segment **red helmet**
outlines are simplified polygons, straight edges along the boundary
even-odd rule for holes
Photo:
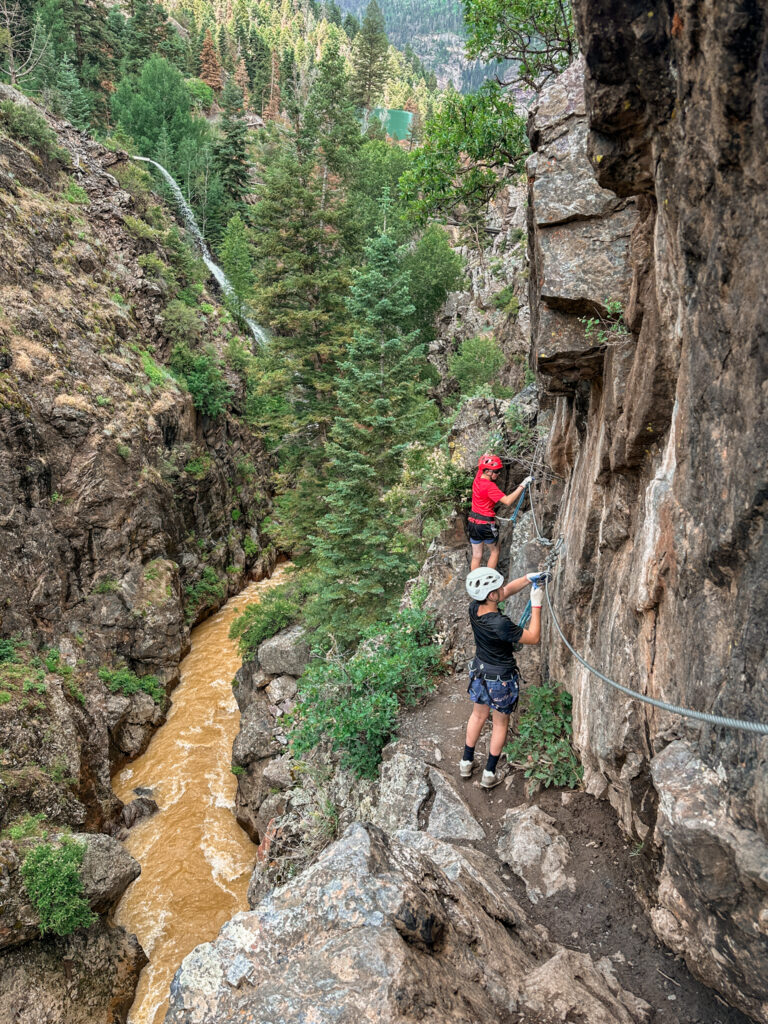
[[[493,454],[488,453],[481,456],[478,462],[478,469],[482,471],[487,470],[500,470],[502,467],[502,459]]]

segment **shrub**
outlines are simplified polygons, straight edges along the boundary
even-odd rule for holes
[[[196,409],[205,415],[216,418],[223,412],[231,395],[231,391],[225,381],[215,352],[212,348],[205,352],[193,352],[184,341],[174,345],[171,360],[171,367],[174,373],[189,391]]]
[[[531,780],[531,789],[536,782],[541,782],[547,788],[552,785],[576,788],[580,783],[583,776],[583,769],[571,745],[572,730],[571,695],[551,681],[538,686],[529,687],[523,698],[526,705],[518,724],[517,735],[505,748],[509,762],[515,766],[523,768],[525,777]]]
[[[142,349],[141,356],[142,369],[149,379],[150,383],[152,387],[162,386],[172,380],[171,374],[158,364],[148,351]]]
[[[85,190],[79,185],[71,180],[62,194],[62,198],[66,201],[74,204],[81,205],[89,202],[88,196]]]
[[[461,394],[472,395],[485,385],[492,384],[504,366],[505,358],[500,346],[494,337],[487,335],[483,335],[463,341],[458,352],[449,359],[449,372],[457,380]]]
[[[225,593],[225,588],[214,569],[209,566],[204,569],[199,582],[185,586],[185,613],[187,621],[191,621],[201,604],[212,604],[224,597]]]
[[[17,649],[20,643],[19,639],[15,637],[0,638],[0,663],[10,663],[18,661],[18,653]]]
[[[440,663],[440,649],[433,637],[434,622],[422,609],[411,608],[399,611],[387,624],[371,629],[354,654],[346,659],[329,655],[312,663],[299,682],[300,703],[294,713],[295,725],[290,735],[294,755],[299,757],[325,739],[330,741],[331,749],[341,753],[341,764],[361,777],[375,778],[381,758],[381,751],[394,735],[400,707],[413,705],[432,688]]]
[[[624,319],[622,303],[617,300],[608,300],[605,304],[605,313],[598,312],[595,317],[579,317],[579,321],[585,328],[585,339],[593,341],[600,345],[604,345],[611,341],[615,341],[627,336],[629,332]]]
[[[174,276],[169,267],[154,253],[147,253],[139,256],[137,261],[149,277],[156,279],[160,279],[165,280]]]
[[[112,578],[106,577],[98,582],[94,588],[94,593],[102,594],[115,592],[119,586],[119,582]]]
[[[188,461],[184,467],[184,472],[197,480],[203,480],[208,474],[212,465],[212,458],[205,453]]]
[[[34,815],[28,814],[17,820],[5,830],[4,834],[10,838],[16,840],[20,840],[44,834],[44,829],[41,828],[41,824],[45,819],[44,811]]]
[[[112,670],[105,667],[100,668],[98,675],[100,679],[105,682],[111,693],[121,693],[126,696],[139,692],[147,693],[158,704],[162,704],[167,694],[156,676],[150,675],[139,677],[127,667],[123,666]]]
[[[259,552],[259,547],[249,534],[244,534],[242,546],[243,546],[243,550],[247,558],[255,557]]]
[[[125,215],[123,222],[129,232],[140,240],[156,242],[160,236],[159,231],[148,224],[142,219],[129,215]]]
[[[85,899],[80,869],[85,851],[85,846],[65,836],[58,846],[48,842],[37,844],[27,855],[20,869],[25,889],[40,919],[41,934],[52,933],[59,936],[67,936],[79,928],[87,928],[97,919],[90,909]]]
[[[174,298],[166,307],[163,313],[163,323],[166,336],[178,346],[193,344],[200,339],[202,331],[202,325],[196,311],[190,308],[182,301]]]
[[[245,773],[245,768],[239,765],[232,765],[230,770],[232,774],[239,778]]]
[[[27,144],[45,158],[62,162],[66,162],[68,158],[66,152],[57,145],[57,137],[43,116],[31,106],[24,104],[18,104],[11,100],[0,101],[0,128],[13,138]]]
[[[299,619],[302,605],[301,597],[296,593],[296,585],[289,582],[266,592],[259,602],[247,605],[242,614],[235,619],[230,628],[229,638],[239,640],[239,652],[244,659],[253,656],[260,644]]]

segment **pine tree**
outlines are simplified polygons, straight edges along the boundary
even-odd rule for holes
[[[248,37],[248,45],[244,54],[244,58],[249,75],[253,100],[253,108],[259,113],[263,111],[268,99],[271,76],[272,58],[270,50],[255,26],[251,26]]]
[[[279,133],[264,158],[263,182],[259,190],[259,202],[253,206],[254,300],[256,319],[271,331],[269,351],[263,355],[249,409],[252,420],[266,432],[273,446],[280,450],[282,472],[287,492],[279,501],[280,543],[298,553],[306,546],[306,535],[321,513],[323,447],[337,410],[334,388],[337,364],[347,342],[347,316],[343,302],[347,287],[343,248],[337,225],[339,212],[325,196],[314,153],[300,151],[295,138]]]
[[[249,306],[253,284],[253,274],[250,247],[245,224],[239,214],[234,214],[228,222],[219,252],[222,266],[232,286],[234,294],[229,298],[234,314],[239,317],[246,315]]]
[[[82,88],[69,55],[65,55],[62,60],[56,82],[56,90],[59,96],[61,110],[64,115],[75,127],[85,130],[89,127],[89,121],[92,104],[87,91]]]
[[[389,76],[389,44],[386,32],[384,19],[376,0],[370,0],[365,12],[362,24],[354,42],[353,57],[352,94],[356,103],[369,113],[380,97]]]
[[[217,92],[221,90],[223,85],[221,64],[209,29],[207,28],[204,39],[200,59],[200,79]]]
[[[319,143],[328,169],[332,174],[344,176],[349,173],[351,162],[361,142],[360,126],[356,111],[350,96],[349,81],[344,60],[340,53],[338,37],[335,32],[331,36],[322,56],[318,69],[318,75],[305,110],[303,128],[305,135],[314,139]]]
[[[276,120],[280,117],[281,103],[280,74],[280,65],[279,56],[276,50],[271,54],[271,73],[269,85],[268,100],[262,114],[264,121],[270,121]]]
[[[163,8],[152,0],[134,0],[133,15],[128,21],[125,34],[123,66],[124,73],[136,73],[149,56],[164,49],[173,32]]]
[[[317,533],[311,538],[317,569],[317,597],[308,610],[308,621],[324,625],[346,644],[355,640],[360,629],[381,616],[387,600],[397,593],[414,567],[398,520],[382,503],[382,495],[398,478],[404,451],[413,442],[436,441],[436,423],[427,399],[426,366],[417,331],[407,330],[414,311],[408,296],[408,274],[403,271],[401,251],[390,236],[385,233],[367,243],[365,268],[357,275],[347,306],[359,325],[334,383],[341,412],[335,419],[326,452],[329,463],[324,497],[329,511],[319,520]]]
[[[242,93],[243,99],[243,109],[248,110],[250,105],[249,90],[249,80],[248,73],[244,59],[241,57],[238,62],[234,76],[235,83]]]
[[[216,169],[233,213],[242,202],[244,197],[250,190],[247,148],[247,127],[244,117],[242,93],[231,77],[227,82],[222,95],[223,114],[220,125],[222,136],[214,148]]]

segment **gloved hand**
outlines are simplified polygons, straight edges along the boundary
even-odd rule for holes
[[[525,487],[531,484],[534,480],[534,479],[533,475],[528,475],[522,482],[520,486]]]
[[[530,595],[531,608],[541,608],[542,606],[544,595],[544,588],[534,585],[531,590]]]
[[[550,581],[552,577],[550,572],[546,571],[538,571],[527,573],[526,576],[530,583],[541,586],[546,582]]]

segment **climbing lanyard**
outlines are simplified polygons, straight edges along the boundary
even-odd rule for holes
[[[720,716],[675,705],[644,695],[617,682],[606,675],[587,662],[585,658],[574,649],[563,633],[553,607],[548,587],[548,579],[544,579],[544,587],[548,608],[558,634],[570,652],[589,672],[616,689],[632,698],[651,705],[662,710],[715,725],[761,734],[768,734],[768,723],[763,723]],[[531,492],[531,508],[537,540],[553,549],[547,559],[547,568],[551,569],[564,546],[562,536],[556,543],[540,534],[535,512],[533,497]],[[523,614],[523,618],[530,615],[530,602]]]

